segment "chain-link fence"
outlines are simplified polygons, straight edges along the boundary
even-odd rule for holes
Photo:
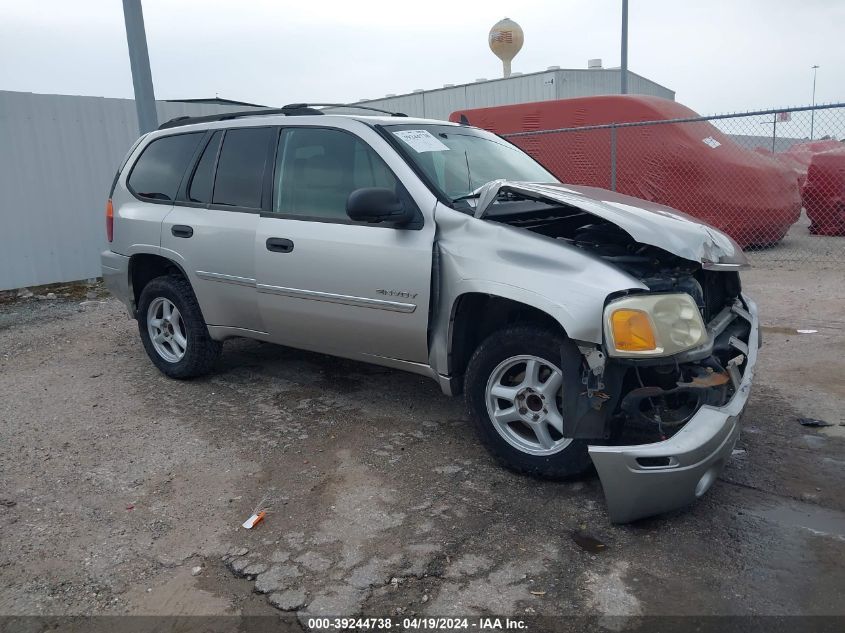
[[[728,233],[749,252],[754,262],[779,262],[842,263],[845,254],[845,103],[704,117],[618,123],[512,133],[502,135],[534,156],[564,183],[597,186],[670,206],[700,219]]]

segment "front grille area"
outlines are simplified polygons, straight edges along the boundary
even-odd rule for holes
[[[696,276],[702,288],[704,301],[703,312],[704,323],[708,323],[726,306],[731,305],[740,294],[741,286],[739,275],[736,271],[710,271],[701,269]]]

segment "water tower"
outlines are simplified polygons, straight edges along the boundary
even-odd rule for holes
[[[522,28],[516,23],[508,18],[505,18],[494,25],[491,29],[489,35],[489,46],[493,53],[502,60],[503,68],[503,76],[506,78],[511,75],[511,62],[516,55],[522,48],[524,41],[524,34]]]

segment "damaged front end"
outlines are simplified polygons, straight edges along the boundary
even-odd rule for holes
[[[663,297],[684,297],[692,307],[689,322],[703,325],[695,346],[672,353],[626,352],[616,351],[611,333],[601,346],[581,346],[585,361],[566,370],[581,373],[576,382],[584,387],[567,402],[563,420],[569,419],[573,436],[599,441],[588,448],[601,480],[612,522],[622,523],[676,509],[694,502],[710,488],[730,456],[739,433],[739,417],[747,400],[760,341],[756,307],[742,292],[737,271],[708,269],[650,246],[641,245],[605,226],[597,240],[594,229],[580,229],[575,244],[592,250],[642,281],[649,291],[630,294],[621,300],[611,297],[606,308],[636,300],[658,304]],[[682,323],[677,328],[683,337],[696,328]],[[604,365],[590,364],[590,357],[602,353]]]
[[[589,198],[594,190],[496,182],[481,192],[476,215],[561,241],[615,266],[640,282],[642,287],[610,294],[605,302],[602,343],[575,340],[581,355],[562,351],[563,395],[563,436],[590,441],[589,453],[601,479],[611,521],[622,523],[680,508],[695,501],[711,487],[730,456],[739,433],[739,418],[747,401],[760,342],[756,307],[741,291],[738,270],[748,265],[740,249],[724,234],[673,211],[638,200],[639,209],[633,209],[632,199],[600,190],[601,200]],[[616,340],[615,316],[622,312],[622,326],[634,324],[625,341]],[[648,325],[636,332],[637,317]],[[533,204],[515,202],[528,198]]]
[[[695,346],[676,353],[638,356],[616,351],[610,334],[602,346],[580,345],[583,362],[568,360],[563,370],[569,389],[564,398],[565,435],[592,441],[588,450],[602,482],[611,521],[622,523],[672,510],[692,503],[709,489],[727,462],[739,434],[739,418],[747,400],[760,341],[756,306],[741,293],[738,273],[709,270],[676,260],[670,267],[652,258],[650,263],[616,254],[607,256],[617,258],[619,265],[641,279],[650,290],[627,295],[642,300],[659,301],[661,297],[685,296],[696,309],[704,327]]]
[[[693,502],[707,491],[723,469],[739,434],[739,419],[748,398],[759,346],[759,334],[756,306],[744,296],[739,296],[707,323],[709,342],[705,349],[709,354],[695,360],[672,358],[646,362],[626,359],[606,359],[600,371],[585,364],[567,369],[578,373],[579,393],[566,393],[564,417],[571,427],[564,432],[593,440],[589,452],[602,482],[610,517],[613,522],[622,523],[680,508]]]

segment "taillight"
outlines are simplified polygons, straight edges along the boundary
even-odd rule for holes
[[[113,203],[111,199],[108,199],[106,206],[106,227],[107,239],[110,244],[113,240],[114,226],[114,214]]]

